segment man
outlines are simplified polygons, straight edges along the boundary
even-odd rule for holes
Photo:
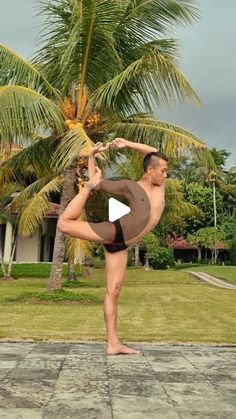
[[[108,341],[107,354],[138,354],[139,352],[120,343],[117,334],[117,308],[118,300],[124,281],[128,255],[128,246],[138,241],[158,224],[164,209],[164,201],[165,181],[167,174],[168,158],[154,148],[147,145],[131,142],[120,137],[105,146],[99,143],[93,148],[89,158],[88,168],[89,172],[89,181],[86,186],[69,204],[59,220],[59,228],[64,233],[82,239],[104,244],[105,250],[105,264],[107,287],[104,304],[104,314],[107,330]],[[137,182],[125,179],[118,181],[103,180],[100,169],[95,164],[95,154],[104,151],[109,147],[121,149],[127,147],[145,155],[143,163],[144,173],[143,177]],[[90,223],[78,220],[90,195],[91,190],[99,190],[128,198],[131,212],[115,222]]]

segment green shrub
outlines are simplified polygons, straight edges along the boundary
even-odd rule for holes
[[[150,260],[150,263],[154,270],[155,269],[166,269],[170,266],[174,266],[174,256],[173,249],[163,247],[159,246],[154,246],[147,251],[147,256]]]
[[[9,301],[24,301],[32,299],[36,299],[40,301],[56,301],[54,302],[63,301],[76,301],[90,303],[101,303],[100,299],[94,296],[84,293],[75,293],[70,291],[60,290],[56,290],[58,291],[50,292],[25,292],[20,295],[21,296],[14,297],[8,300]]]
[[[101,257],[94,257],[91,262],[92,267],[99,269],[103,269],[105,266],[105,260],[100,258]]]
[[[175,263],[175,270],[188,269],[190,269],[194,267],[199,267],[203,265],[208,265],[208,263],[195,263],[187,262],[189,263],[182,262],[184,263]]]
[[[100,286],[100,285],[92,283],[86,283],[82,281],[78,280],[76,280],[72,281],[68,280],[63,282],[63,287],[70,288],[80,288],[84,287],[95,288],[99,288]]]
[[[134,253],[133,248],[129,248],[128,251],[128,255],[127,266],[130,267],[134,266]]]
[[[35,278],[45,278],[49,277],[51,269],[52,264],[50,263],[15,263],[12,265],[11,276],[14,278],[28,278],[26,277]],[[63,276],[67,276],[68,271],[68,267],[66,263],[63,266]],[[0,276],[3,276],[2,270],[0,267]]]
[[[52,265],[53,264],[49,262],[47,263],[39,262],[41,263],[13,263],[11,272],[11,276],[16,279],[19,278],[48,278],[50,275]],[[63,267],[63,277],[67,277],[68,275],[68,264],[64,262]],[[75,270],[77,276],[80,276],[83,272],[83,267],[82,267],[78,265]],[[2,270],[0,266],[0,277],[3,276]]]
[[[236,266],[236,238],[234,238],[231,245],[230,252],[230,259],[231,265]]]
[[[146,246],[147,250],[146,257],[148,258],[153,269],[167,269],[168,266],[174,266],[174,254],[173,249],[168,248],[160,246],[160,241],[156,235],[152,232],[148,232],[144,237],[142,241],[142,243]]]

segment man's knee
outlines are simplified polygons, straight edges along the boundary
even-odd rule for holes
[[[112,285],[107,287],[107,293],[110,297],[114,298],[118,298],[121,292],[122,287],[122,283],[117,283],[119,284]]]

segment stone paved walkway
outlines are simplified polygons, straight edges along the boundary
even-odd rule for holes
[[[236,290],[236,285],[222,279],[216,277],[212,275],[208,274],[202,272],[188,271],[188,273],[192,274],[194,277],[199,279],[200,281],[209,283],[210,284],[221,288],[225,288],[229,289]]]
[[[64,419],[68,418],[81,419],[186,419],[194,418],[199,419],[236,419],[236,347],[210,346],[179,346],[151,344],[134,344],[133,347],[141,349],[143,355],[133,356],[106,356],[104,343],[60,343],[0,342],[0,418],[23,419]]]

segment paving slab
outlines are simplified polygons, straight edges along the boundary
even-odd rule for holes
[[[41,411],[36,409],[22,409],[24,408],[19,409],[15,408],[11,409],[6,409],[0,408],[0,418],[3,419],[43,419],[43,415]]]
[[[236,346],[198,345],[180,345],[145,343],[133,343],[133,347],[140,350],[141,354],[134,356],[125,355],[107,356],[105,343],[57,342],[6,342],[0,341],[0,419],[7,419],[132,419],[208,419],[236,419]]]

